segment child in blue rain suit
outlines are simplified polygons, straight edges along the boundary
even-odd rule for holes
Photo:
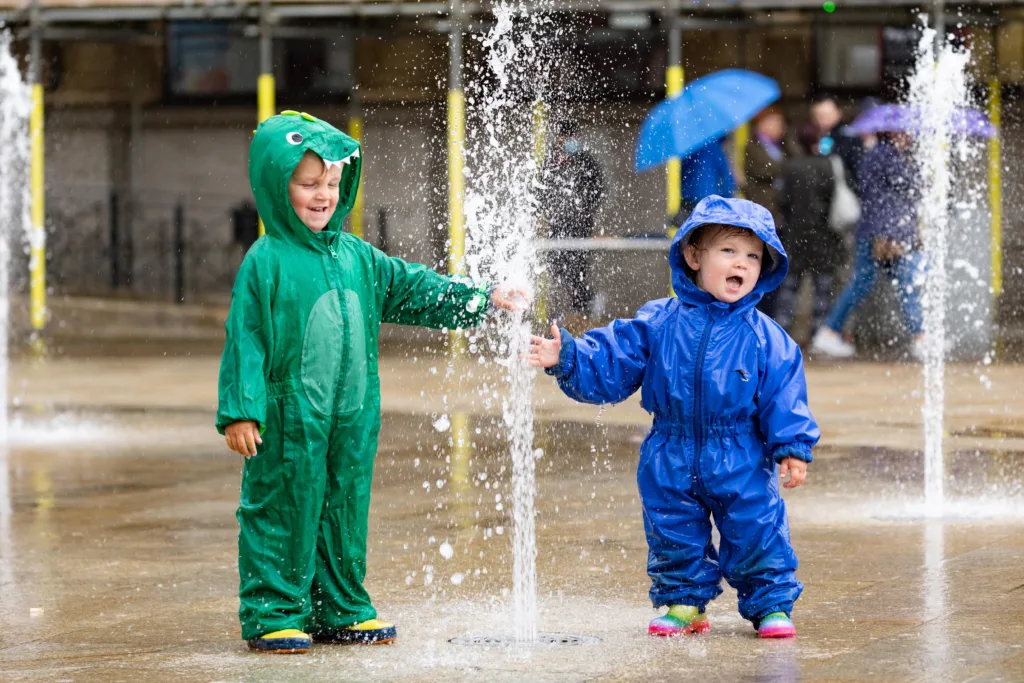
[[[787,518],[776,475],[788,476],[787,488],[801,484],[820,432],[808,408],[801,350],[782,328],[754,307],[764,294],[776,288],[785,277],[789,263],[768,210],[754,202],[711,195],[700,201],[673,240],[669,254],[675,297],[648,302],[632,320],[619,320],[577,338],[552,327],[553,339],[532,338],[528,360],[557,378],[560,388],[574,400],[597,404],[621,402],[640,388],[642,406],[653,415],[653,426],[642,444],[637,474],[649,551],[650,596],[655,607],[668,606],[668,613],[650,622],[651,635],[676,635],[709,631],[705,608],[719,594],[722,575],[738,591],[740,615],[751,621],[761,637],[792,637],[796,633],[789,614],[803,587],[794,576],[798,561],[791,546]],[[720,530],[721,542],[717,551],[711,541],[711,516]]]

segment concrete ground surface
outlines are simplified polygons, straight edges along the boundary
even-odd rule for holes
[[[146,357],[102,356],[17,361],[12,367],[10,444],[0,474],[0,681],[577,681],[604,680],[800,681],[1023,681],[1024,677],[1024,451],[1023,366],[953,365],[947,378],[947,459],[950,506],[939,520],[924,519],[918,504],[922,482],[919,367],[908,365],[860,364],[808,366],[811,404],[825,434],[804,487],[785,493],[805,591],[793,614],[800,635],[793,641],[759,641],[738,614],[731,588],[710,606],[711,634],[677,640],[648,638],[645,624],[657,614],[647,601],[646,546],[634,474],[640,440],[649,421],[635,398],[607,410],[572,403],[543,375],[536,380],[538,471],[537,513],[539,630],[597,636],[601,643],[572,647],[473,647],[448,643],[455,636],[512,634],[510,462],[500,426],[501,366],[467,361],[450,368],[441,355],[386,356],[381,365],[384,416],[371,513],[368,585],[382,616],[399,624],[398,644],[372,647],[315,646],[306,656],[281,657],[251,654],[240,639],[237,618],[236,520],[240,458],[230,455],[212,428],[218,357],[165,357],[148,353]],[[468,414],[471,449],[453,453],[441,415]]]

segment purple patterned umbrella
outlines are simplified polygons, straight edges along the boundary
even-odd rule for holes
[[[856,134],[868,134],[882,132],[901,132],[916,133],[924,128],[919,109],[910,105],[888,104],[871,108],[855,120],[848,128]],[[950,126],[955,133],[977,137],[990,138],[997,134],[996,129],[980,111],[971,108],[961,107],[955,110],[951,117]]]

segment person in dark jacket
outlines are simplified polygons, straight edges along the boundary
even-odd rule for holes
[[[820,433],[808,407],[801,350],[778,324],[754,308],[759,299],[783,280],[789,263],[768,210],[749,201],[710,196],[700,202],[674,238],[668,255],[676,297],[647,302],[632,320],[620,320],[577,338],[553,327],[551,340],[533,336],[527,360],[557,378],[561,390],[576,401],[599,404],[621,402],[640,389],[642,406],[654,415],[653,426],[640,448],[638,478],[649,551],[650,596],[655,607],[668,606],[668,613],[651,621],[648,632],[659,637],[704,632],[711,628],[704,613],[707,604],[721,593],[722,575],[738,591],[740,615],[751,621],[761,637],[792,637],[796,633],[789,614],[803,587],[794,574],[797,566],[776,474],[788,475],[787,489],[801,484]],[[718,550],[712,545],[712,516],[722,536]]]
[[[786,122],[782,110],[772,105],[760,112],[751,122],[753,134],[744,151],[745,194],[748,199],[766,207],[771,213],[776,226],[783,227],[778,205],[778,194],[781,189],[783,168],[787,157],[783,144],[786,132]],[[766,293],[757,308],[772,317],[776,314],[778,291]]]
[[[818,154],[820,137],[818,129],[810,124],[800,129],[796,138],[802,154],[787,162],[783,170],[779,206],[784,228],[780,233],[791,259],[789,272],[779,289],[774,314],[775,320],[791,335],[799,286],[805,276],[811,277],[813,286],[813,300],[811,326],[812,336],[822,322],[831,302],[835,272],[845,261],[845,246],[843,236],[828,225],[829,212],[836,185],[836,180],[830,158]]]
[[[786,122],[782,111],[773,105],[759,113],[752,121],[753,134],[746,146],[744,158],[745,192],[746,198],[769,209],[777,226],[781,224],[778,208],[778,192],[780,188],[782,171],[787,157],[783,144],[786,132]]]
[[[821,93],[812,99],[811,110],[811,119],[820,133],[824,155],[837,154],[843,162],[846,180],[851,189],[859,195],[859,170],[865,151],[862,139],[850,131],[843,122],[844,114],[835,97],[831,94]]]
[[[567,119],[555,123],[553,127],[554,139],[543,169],[543,189],[539,194],[540,210],[547,222],[551,239],[579,239],[592,237],[595,231],[596,217],[604,191],[604,183],[600,165],[592,154],[584,150],[578,138],[579,127],[576,121]],[[552,280],[568,291],[573,312],[588,315],[593,294],[590,285],[590,254],[585,250],[552,251],[549,258]]]
[[[856,228],[856,251],[853,277],[833,306],[824,324],[813,337],[812,348],[815,352],[835,357],[849,357],[855,355],[856,347],[844,341],[841,335],[849,316],[869,295],[880,274],[885,271],[896,281],[905,325],[915,339],[911,354],[916,358],[922,358],[922,314],[918,291],[924,275],[924,259],[919,248],[917,207],[920,191],[920,178],[910,152],[912,141],[906,133],[879,134],[879,143],[866,154],[860,170],[862,197],[861,216]]]

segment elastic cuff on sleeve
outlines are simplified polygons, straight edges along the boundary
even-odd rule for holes
[[[246,421],[256,422],[261,438],[267,428],[265,422],[255,418],[243,417],[241,418],[219,418],[216,423],[216,428],[219,434],[224,435],[227,427],[237,422]]]
[[[793,457],[808,463],[812,462],[812,450],[810,446],[804,443],[799,442],[795,442],[777,447],[772,454],[774,462],[778,464],[782,460],[788,457]]]
[[[561,379],[572,375],[575,368],[575,344],[574,339],[570,333],[563,328],[560,328],[561,340],[561,345],[559,358],[559,362],[554,366],[545,370],[546,374],[553,376],[558,379]]]
[[[496,284],[491,284],[487,281],[483,281],[476,283],[474,283],[477,291],[476,297],[483,297],[483,301],[481,302],[486,308],[487,315],[494,313],[497,309],[493,302],[492,295],[497,286]]]

